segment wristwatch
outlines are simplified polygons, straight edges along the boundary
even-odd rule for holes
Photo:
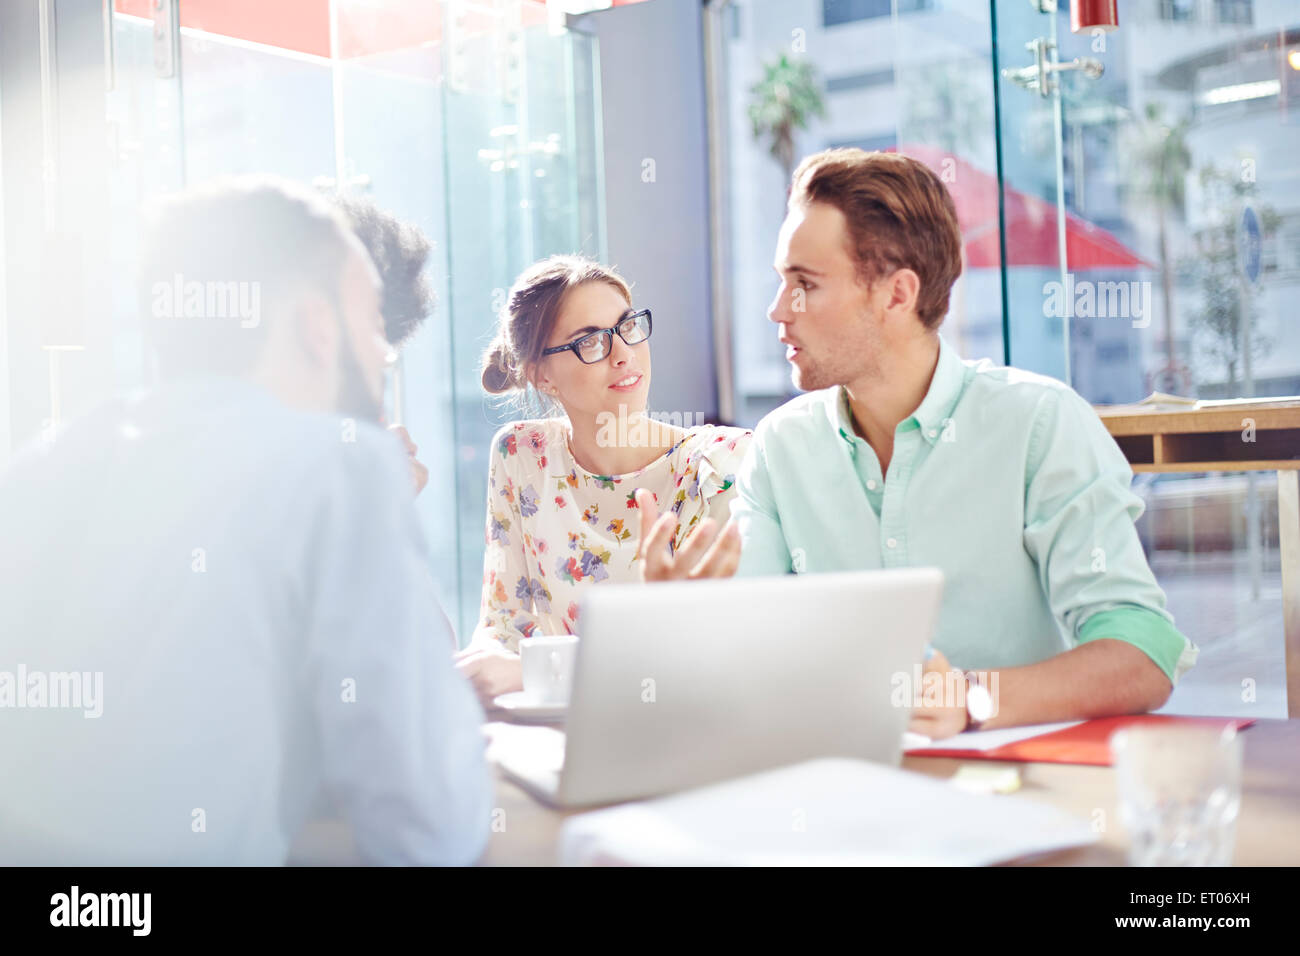
[[[967,715],[967,722],[965,730],[972,731],[981,729],[983,722],[989,719],[993,712],[993,703],[990,693],[986,687],[974,679],[974,672],[965,673],[966,686],[965,699]]]

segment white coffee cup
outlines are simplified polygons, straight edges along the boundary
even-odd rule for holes
[[[578,638],[573,635],[525,637],[518,642],[524,690],[528,697],[540,704],[567,704],[570,696],[578,643]]]

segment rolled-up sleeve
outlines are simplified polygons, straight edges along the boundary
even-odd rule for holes
[[[1134,524],[1145,504],[1131,489],[1132,470],[1093,409],[1075,393],[1061,388],[1045,393],[1038,406],[1029,444],[1026,474],[1024,546],[1037,565],[1040,582],[1063,632],[1075,645],[1103,638],[1122,640],[1142,650],[1175,683],[1194,663],[1198,649],[1177,629],[1165,605],[1165,597],[1149,567]]]

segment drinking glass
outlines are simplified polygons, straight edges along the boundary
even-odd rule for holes
[[[1242,756],[1241,738],[1232,724],[1223,729],[1202,727],[1138,725],[1118,731],[1110,740],[1117,780],[1120,818],[1129,836],[1129,862],[1135,866],[1230,866],[1240,803]]]

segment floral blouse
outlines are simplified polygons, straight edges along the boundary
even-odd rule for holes
[[[652,491],[662,511],[666,506],[678,516],[678,530],[671,545],[674,550],[704,516],[725,524],[735,492],[735,477],[753,434],[745,429],[707,425],[683,430],[683,436],[671,449],[639,471],[613,476],[594,475],[577,464],[569,450],[566,418],[522,421],[505,426],[494,437],[490,463],[482,601],[477,635],[488,633],[514,652],[521,636],[578,633],[578,601],[583,587],[604,581],[629,582],[640,580],[637,553],[641,521],[634,495],[639,487]]]

